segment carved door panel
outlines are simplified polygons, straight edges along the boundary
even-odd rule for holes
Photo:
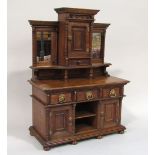
[[[68,32],[68,53],[69,57],[88,57],[90,56],[89,51],[90,53],[89,48],[89,24],[87,23],[81,23],[71,22],[69,23]]]
[[[50,121],[49,127],[50,125],[50,135],[53,139],[54,138],[61,136],[66,136],[72,134],[73,130],[73,125],[72,110],[72,106],[62,106],[60,107],[55,107],[51,109],[50,114],[50,119],[49,123]]]
[[[119,100],[108,100],[106,101],[102,101],[100,105],[100,127],[102,128],[106,128],[115,126],[119,124],[120,120],[120,105]]]

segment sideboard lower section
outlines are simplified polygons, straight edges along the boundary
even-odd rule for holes
[[[121,125],[121,113],[122,101],[124,94],[124,84],[119,84],[101,87],[94,86],[90,88],[85,87],[81,87],[77,89],[65,89],[52,91],[47,93],[40,89],[32,85],[32,100],[33,122],[30,128],[30,134],[36,137],[39,142],[43,145],[44,150],[48,150],[53,146],[65,143],[70,143],[75,144],[79,141],[83,139],[88,139],[93,137],[100,138],[105,135],[113,133],[124,133],[125,127]]]

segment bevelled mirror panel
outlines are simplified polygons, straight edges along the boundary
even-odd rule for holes
[[[44,61],[44,62],[46,61],[50,61],[51,59],[51,33],[49,32],[38,32],[36,33],[37,49],[37,62]]]
[[[95,33],[92,33],[92,58],[95,59],[100,59],[101,57],[101,33],[97,32],[93,32]]]

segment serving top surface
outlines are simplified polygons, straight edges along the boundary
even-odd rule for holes
[[[111,76],[109,77],[99,76],[101,77],[98,77],[94,79],[76,79],[60,80],[42,80],[30,81],[32,80],[28,81],[34,86],[44,91],[55,90],[59,89],[72,88],[89,87],[99,86],[114,85],[122,84],[123,85],[127,84],[130,81],[122,79]]]

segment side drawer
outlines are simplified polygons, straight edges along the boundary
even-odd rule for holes
[[[68,102],[72,102],[72,96],[71,92],[65,92],[63,93],[64,92],[61,93],[51,94],[51,104],[55,104],[60,103],[60,104]]]
[[[94,90],[89,90],[77,91],[77,95],[76,98],[77,96],[77,101],[87,101],[97,99],[99,96],[99,90],[97,89],[92,89]]]
[[[111,87],[109,88],[103,88],[103,98],[111,98],[118,97],[123,95],[122,90],[122,88],[118,87]]]

